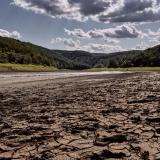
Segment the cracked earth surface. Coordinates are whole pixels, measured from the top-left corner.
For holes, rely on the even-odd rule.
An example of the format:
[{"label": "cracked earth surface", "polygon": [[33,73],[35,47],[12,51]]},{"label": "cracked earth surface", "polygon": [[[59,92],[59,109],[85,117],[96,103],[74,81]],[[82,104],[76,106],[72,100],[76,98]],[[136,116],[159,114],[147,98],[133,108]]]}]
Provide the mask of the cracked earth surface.
[{"label": "cracked earth surface", "polygon": [[11,159],[38,160],[92,160],[115,159],[137,160],[141,159],[148,160],[146,159],[156,160],[160,160],[160,73],[141,73],[114,75],[106,75],[86,77],[80,77],[41,82],[30,85],[22,85],[18,87],[15,85],[6,87],[0,90],[0,159],[7,160]]}]

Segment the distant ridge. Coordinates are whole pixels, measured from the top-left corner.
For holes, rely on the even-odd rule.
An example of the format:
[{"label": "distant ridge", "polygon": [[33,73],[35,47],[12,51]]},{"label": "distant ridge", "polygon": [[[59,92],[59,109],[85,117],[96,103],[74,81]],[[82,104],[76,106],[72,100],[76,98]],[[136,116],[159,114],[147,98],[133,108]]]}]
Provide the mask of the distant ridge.
[{"label": "distant ridge", "polygon": [[52,50],[26,42],[22,42],[18,40],[12,39],[13,38],[0,37],[0,63],[4,63],[27,64],[42,65],[49,66],[53,66],[60,69],[86,69],[96,67],[131,67],[160,66],[160,45],[158,45],[152,48],[147,49],[143,51],[136,50],[119,52],[107,54],[101,53],[91,53],[83,51],[78,50],[76,51],[56,50]]}]

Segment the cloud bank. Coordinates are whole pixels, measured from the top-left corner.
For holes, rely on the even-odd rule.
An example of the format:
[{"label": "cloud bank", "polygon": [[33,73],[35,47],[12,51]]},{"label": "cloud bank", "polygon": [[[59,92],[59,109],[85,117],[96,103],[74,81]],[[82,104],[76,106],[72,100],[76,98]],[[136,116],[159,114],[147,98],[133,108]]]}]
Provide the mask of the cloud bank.
[{"label": "cloud bank", "polygon": [[35,12],[35,13],[47,15],[53,18],[57,17],[61,18],[72,19],[82,21],[89,19],[90,19],[102,22],[116,22],[114,23],[121,22],[131,22],[129,23],[138,22],[151,22],[160,21],[160,1],[158,0],[12,0],[12,4],[25,9],[28,10]]},{"label": "cloud bank", "polygon": [[[60,37],[56,38],[52,38],[51,40],[51,44],[62,43],[68,48],[66,49],[79,50],[83,50],[91,52],[97,52],[108,53],[122,51],[127,49],[122,48],[121,46],[117,45],[119,42],[115,40],[111,41],[107,44],[91,43],[89,43],[85,45],[81,45],[80,41],[78,40],[74,40],[71,38],[63,38]],[[108,40],[107,40],[105,41],[110,41]]]},{"label": "cloud bank", "polygon": [[101,52],[104,53],[109,53],[122,51],[127,50],[118,45],[105,44],[93,43],[88,43],[90,44],[81,47],[82,50],[85,50],[90,52],[94,52],[98,53],[96,52],[101,53]]},{"label": "cloud bank", "polygon": [[70,36],[74,36],[80,38],[136,38],[145,36],[145,34],[140,31],[136,29],[134,25],[127,25],[129,24],[125,25],[126,24],[122,25],[121,25],[114,28],[102,29],[94,29],[87,32],[86,32],[81,29],[75,29],[71,31],[72,30],[65,29],[65,32]]}]

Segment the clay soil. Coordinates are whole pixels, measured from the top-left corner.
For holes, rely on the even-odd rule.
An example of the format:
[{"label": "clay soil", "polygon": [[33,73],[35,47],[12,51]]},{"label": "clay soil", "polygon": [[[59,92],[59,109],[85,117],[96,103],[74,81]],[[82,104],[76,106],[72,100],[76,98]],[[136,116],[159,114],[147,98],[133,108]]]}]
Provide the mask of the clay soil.
[{"label": "clay soil", "polygon": [[114,75],[104,75],[63,78],[58,79],[23,83],[18,83],[7,85],[0,85],[0,160],[8,160],[12,159],[29,160],[94,160],[113,159],[137,160],[141,159],[160,160],[160,73],[151,72],[145,73],[133,73]]}]

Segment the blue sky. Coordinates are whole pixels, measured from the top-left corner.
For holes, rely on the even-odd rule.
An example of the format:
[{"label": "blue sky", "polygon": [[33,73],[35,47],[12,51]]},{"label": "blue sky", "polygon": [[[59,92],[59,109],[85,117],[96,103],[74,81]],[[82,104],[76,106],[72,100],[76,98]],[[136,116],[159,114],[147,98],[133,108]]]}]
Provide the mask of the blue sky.
[{"label": "blue sky", "polygon": [[0,36],[10,37],[26,41],[52,49],[61,49],[74,50],[79,49],[94,52],[102,52],[107,53],[124,50],[138,49],[142,49],[159,44],[160,38],[160,0],[86,0],[1,0],[0,5]]}]

